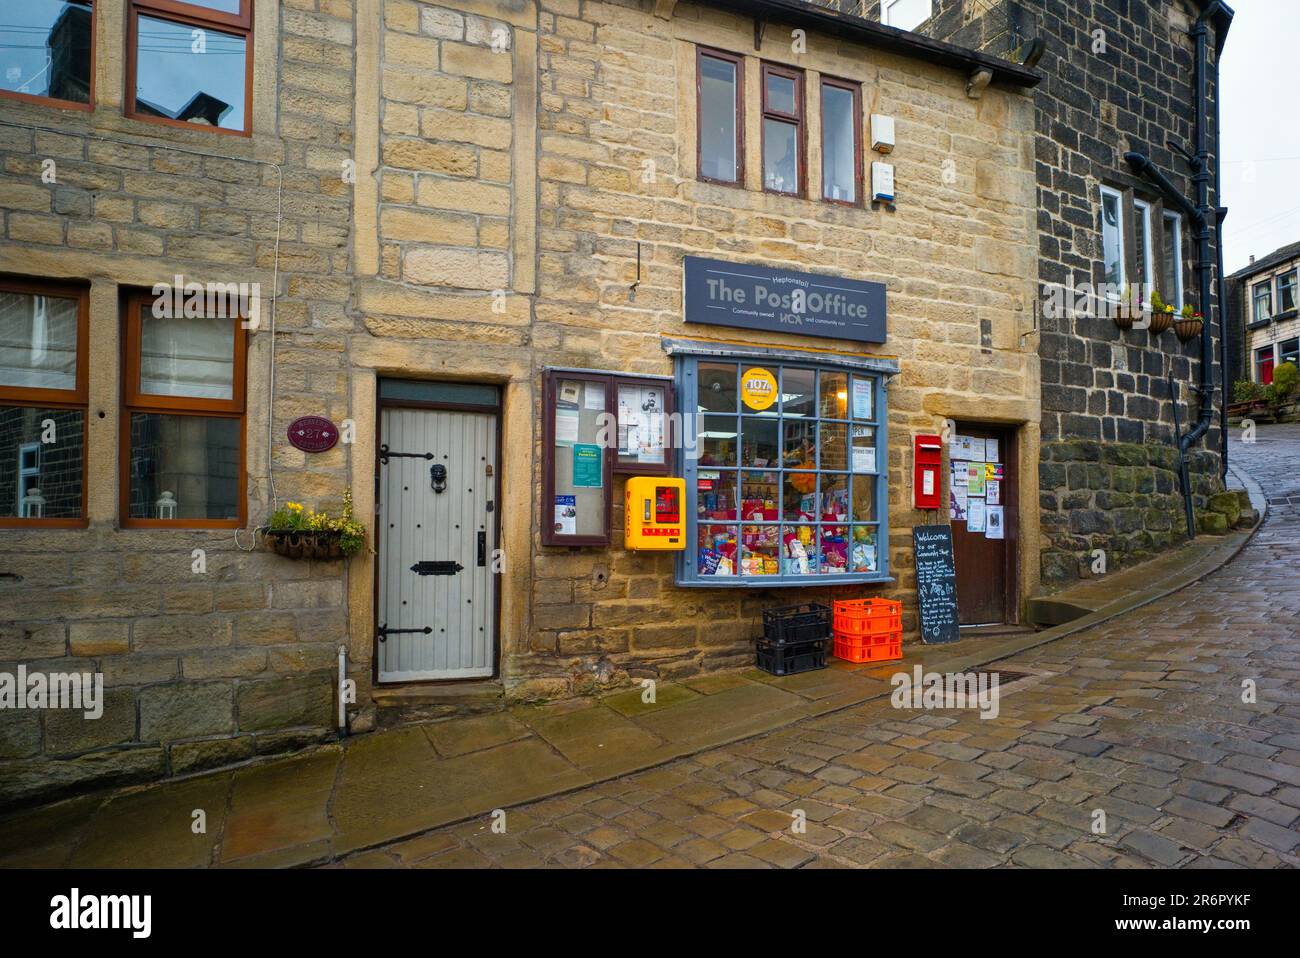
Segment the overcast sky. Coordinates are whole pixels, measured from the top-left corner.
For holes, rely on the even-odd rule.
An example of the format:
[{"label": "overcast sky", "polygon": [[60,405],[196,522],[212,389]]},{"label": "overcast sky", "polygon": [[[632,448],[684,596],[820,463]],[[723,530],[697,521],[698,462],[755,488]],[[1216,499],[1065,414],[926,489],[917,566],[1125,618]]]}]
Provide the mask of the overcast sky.
[{"label": "overcast sky", "polygon": [[1229,274],[1246,265],[1251,255],[1261,257],[1281,246],[1300,241],[1300,43],[1300,2],[1296,0],[1229,0],[1236,14],[1222,59],[1223,185],[1224,201],[1230,211],[1224,225],[1225,269]]}]

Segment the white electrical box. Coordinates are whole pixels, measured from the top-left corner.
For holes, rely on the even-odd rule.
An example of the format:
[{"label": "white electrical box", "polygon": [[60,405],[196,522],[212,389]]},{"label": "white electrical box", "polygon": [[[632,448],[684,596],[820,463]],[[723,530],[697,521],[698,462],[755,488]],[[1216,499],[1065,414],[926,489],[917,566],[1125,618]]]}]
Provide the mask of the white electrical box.
[{"label": "white electrical box", "polygon": [[871,185],[872,201],[893,202],[895,198],[894,177],[894,165],[884,162],[876,161],[871,164]]},{"label": "white electrical box", "polygon": [[889,154],[895,147],[895,126],[894,117],[887,115],[871,114],[871,129],[872,149],[883,154]]}]

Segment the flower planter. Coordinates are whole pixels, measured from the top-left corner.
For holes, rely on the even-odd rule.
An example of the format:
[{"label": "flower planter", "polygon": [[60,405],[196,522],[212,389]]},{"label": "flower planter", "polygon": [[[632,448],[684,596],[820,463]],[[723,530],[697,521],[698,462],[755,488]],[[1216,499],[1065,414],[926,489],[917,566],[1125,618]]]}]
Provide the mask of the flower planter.
[{"label": "flower planter", "polygon": [[313,532],[282,530],[265,530],[263,534],[270,547],[278,554],[291,558],[333,559],[343,557],[344,553],[341,546],[341,534],[334,532]]},{"label": "flower planter", "polygon": [[1154,311],[1151,316],[1149,329],[1152,335],[1158,335],[1166,331],[1172,327],[1174,322],[1174,314],[1169,312],[1161,311]]},{"label": "flower planter", "polygon": [[1131,312],[1126,309],[1121,308],[1116,310],[1114,316],[1114,321],[1117,327],[1123,330],[1129,330],[1133,328],[1135,321],[1135,317]]},{"label": "flower planter", "polygon": [[1174,329],[1180,341],[1185,343],[1201,334],[1204,323],[1202,319],[1179,319],[1174,322]]}]

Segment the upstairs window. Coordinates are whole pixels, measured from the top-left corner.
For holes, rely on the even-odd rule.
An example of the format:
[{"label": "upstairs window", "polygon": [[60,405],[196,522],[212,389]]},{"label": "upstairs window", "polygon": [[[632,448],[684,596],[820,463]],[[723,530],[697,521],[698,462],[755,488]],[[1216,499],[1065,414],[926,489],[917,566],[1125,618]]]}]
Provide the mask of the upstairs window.
[{"label": "upstairs window", "polygon": [[821,110],[823,173],[823,198],[831,202],[860,206],[862,193],[861,128],[860,85],[824,77],[821,84]]},{"label": "upstairs window", "polygon": [[707,181],[735,185],[743,183],[743,62],[740,57],[720,52],[700,49],[697,54],[698,169],[700,178]]},{"label": "upstairs window", "polygon": [[84,525],[84,480],[87,389],[87,295],[85,289],[40,282],[0,279],[0,527],[27,525]]},{"label": "upstairs window", "polygon": [[1138,272],[1139,281],[1149,289],[1144,290],[1143,302],[1148,301],[1150,287],[1154,285],[1154,274],[1151,235],[1151,207],[1146,201],[1134,199],[1135,225],[1135,265]]},{"label": "upstairs window", "polygon": [[1293,271],[1279,276],[1277,280],[1277,304],[1279,313],[1285,313],[1295,310],[1297,301],[1296,296],[1297,273]]},{"label": "upstairs window", "polygon": [[1109,291],[1115,296],[1119,295],[1126,281],[1124,262],[1124,251],[1122,201],[1120,193],[1103,185],[1100,189],[1101,205],[1101,221],[1103,264],[1103,282],[1113,288]]},{"label": "upstairs window", "polygon": [[1272,281],[1266,281],[1253,286],[1253,322],[1266,322],[1272,317]]},{"label": "upstairs window", "polygon": [[1180,311],[1184,304],[1184,295],[1182,235],[1182,218],[1176,214],[1166,212],[1163,217],[1164,237],[1164,273],[1162,279],[1161,293],[1165,301]]},{"label": "upstairs window", "polygon": [[0,96],[64,107],[91,109],[93,88],[93,10],[91,0],[10,0],[0,15]]},{"label": "upstairs window", "polygon": [[251,92],[252,0],[128,0],[126,94],[125,113],[130,117],[181,127],[202,126],[219,132],[246,135],[250,132]]},{"label": "upstairs window", "polygon": [[932,16],[932,0],[883,0],[881,12],[882,23],[904,30],[914,30]]},{"label": "upstairs window", "polygon": [[802,72],[765,62],[762,66],[762,131],[763,187],[766,191],[797,196],[804,196],[804,96]]}]

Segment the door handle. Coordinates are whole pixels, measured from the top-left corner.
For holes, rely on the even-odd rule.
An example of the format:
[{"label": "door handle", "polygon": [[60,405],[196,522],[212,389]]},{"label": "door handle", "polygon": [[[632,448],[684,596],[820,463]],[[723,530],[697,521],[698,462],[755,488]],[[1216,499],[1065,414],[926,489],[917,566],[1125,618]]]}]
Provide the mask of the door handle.
[{"label": "door handle", "polygon": [[477,534],[477,563],[478,567],[486,567],[486,531],[479,531]]}]

